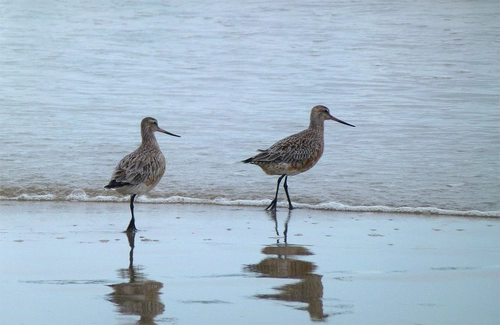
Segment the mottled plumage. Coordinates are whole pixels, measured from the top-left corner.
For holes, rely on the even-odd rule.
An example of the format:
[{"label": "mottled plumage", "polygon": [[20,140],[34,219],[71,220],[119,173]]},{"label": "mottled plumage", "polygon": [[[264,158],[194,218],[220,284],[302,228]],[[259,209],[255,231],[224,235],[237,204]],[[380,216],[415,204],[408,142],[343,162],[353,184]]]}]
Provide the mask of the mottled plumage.
[{"label": "mottled plumage", "polygon": [[267,175],[281,175],[277,183],[277,188],[275,198],[266,209],[276,209],[277,197],[281,180],[285,178],[284,186],[290,209],[294,209],[288,193],[287,180],[288,176],[292,176],[306,171],[313,167],[322,156],[324,148],[324,120],[333,120],[346,125],[353,126],[330,115],[329,108],[319,105],[312,108],[311,112],[309,128],[305,130],[285,138],[277,142],[265,150],[259,150],[260,153],[243,161],[245,163],[250,163],[260,166]]},{"label": "mottled plumage", "polygon": [[131,195],[130,206],[132,217],[126,232],[136,231],[134,213],[134,207],[133,203],[136,196],[147,193],[155,187],[161,179],[165,171],[166,165],[165,158],[160,149],[154,134],[155,130],[173,136],[179,137],[179,136],[168,132],[158,127],[157,119],[146,117],[141,121],[141,130],[142,142],[139,148],[124,157],[117,165],[113,173],[109,184],[104,187],[107,189],[113,189],[122,194],[127,194]]}]

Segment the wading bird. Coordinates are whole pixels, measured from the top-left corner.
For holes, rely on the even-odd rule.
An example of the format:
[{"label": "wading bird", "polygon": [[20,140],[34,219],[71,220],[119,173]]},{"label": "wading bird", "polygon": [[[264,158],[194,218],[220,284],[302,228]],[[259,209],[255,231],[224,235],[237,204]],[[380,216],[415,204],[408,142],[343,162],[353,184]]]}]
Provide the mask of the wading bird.
[{"label": "wading bird", "polygon": [[265,210],[275,210],[276,208],[280,183],[284,177],[284,188],[290,209],[294,209],[288,191],[287,180],[288,176],[293,176],[311,169],[318,161],[323,154],[324,146],[324,120],[332,120],[353,127],[355,126],[347,123],[332,116],[328,108],[319,104],[311,109],[310,122],[309,128],[301,132],[294,134],[279,141],[274,144],[266,150],[258,150],[260,153],[241,162],[246,163],[250,163],[261,167],[264,172],[269,175],[280,175],[277,182],[276,194],[270,205]]},{"label": "wading bird", "polygon": [[109,184],[104,187],[107,189],[115,189],[118,193],[131,195],[130,202],[131,220],[125,232],[134,232],[138,230],[135,225],[134,210],[134,200],[136,196],[147,193],[155,187],[161,179],[165,171],[166,165],[165,158],[159,147],[158,143],[155,137],[154,132],[158,131],[172,136],[179,137],[179,136],[166,131],[160,128],[156,119],[149,117],[145,117],[141,123],[141,129],[142,143],[135,151],[125,156],[118,164],[114,170]]}]

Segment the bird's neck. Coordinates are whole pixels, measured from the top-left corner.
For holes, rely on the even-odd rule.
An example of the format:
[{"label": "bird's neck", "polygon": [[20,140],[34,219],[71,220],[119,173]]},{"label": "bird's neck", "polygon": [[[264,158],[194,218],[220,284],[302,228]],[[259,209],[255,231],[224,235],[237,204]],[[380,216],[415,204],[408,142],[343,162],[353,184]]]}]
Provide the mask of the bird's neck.
[{"label": "bird's neck", "polygon": [[323,133],[324,129],[324,122],[323,120],[319,121],[315,120],[311,120],[310,122],[309,129],[314,131]]},{"label": "bird's neck", "polygon": [[141,130],[142,142],[141,146],[144,147],[152,147],[159,148],[154,132],[149,132],[146,130]]}]

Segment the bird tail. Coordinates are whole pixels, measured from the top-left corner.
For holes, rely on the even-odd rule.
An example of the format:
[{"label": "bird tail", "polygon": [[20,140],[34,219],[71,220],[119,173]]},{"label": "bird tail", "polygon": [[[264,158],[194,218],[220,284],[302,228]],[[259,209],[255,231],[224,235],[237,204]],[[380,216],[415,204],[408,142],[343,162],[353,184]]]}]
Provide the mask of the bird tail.
[{"label": "bird tail", "polygon": [[245,160],[244,160],[240,162],[247,163],[252,163],[253,161],[253,157],[252,157],[250,158],[249,158]]},{"label": "bird tail", "polygon": [[108,185],[107,185],[103,188],[110,189],[122,187],[128,185],[130,185],[130,183],[126,182],[118,182],[115,180],[111,180]]}]

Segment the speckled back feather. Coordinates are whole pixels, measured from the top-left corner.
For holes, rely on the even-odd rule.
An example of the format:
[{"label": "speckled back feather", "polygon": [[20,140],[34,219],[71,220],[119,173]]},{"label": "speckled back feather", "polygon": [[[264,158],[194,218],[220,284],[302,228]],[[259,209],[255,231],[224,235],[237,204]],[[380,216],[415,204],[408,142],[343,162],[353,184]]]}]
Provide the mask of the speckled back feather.
[{"label": "speckled back feather", "polygon": [[266,150],[259,150],[260,153],[242,162],[256,164],[263,169],[267,174],[274,175],[295,175],[306,171],[313,167],[322,156],[324,148],[324,120],[330,116],[327,108],[320,105],[312,108],[309,128],[278,141]]}]

